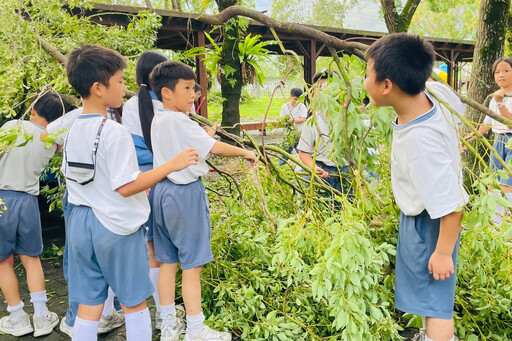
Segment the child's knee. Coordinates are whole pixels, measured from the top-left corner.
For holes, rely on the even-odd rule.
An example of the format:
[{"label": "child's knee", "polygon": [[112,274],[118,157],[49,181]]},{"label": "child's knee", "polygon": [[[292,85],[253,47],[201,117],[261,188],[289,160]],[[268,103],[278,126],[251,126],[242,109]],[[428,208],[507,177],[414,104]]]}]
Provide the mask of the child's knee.
[{"label": "child's knee", "polygon": [[134,306],[128,307],[124,305],[121,302],[121,306],[122,308],[124,313],[127,314],[138,312],[143,310],[147,308],[147,304],[145,300],[140,303]]},{"label": "child's knee", "polygon": [[12,254],[6,258],[2,260],[0,260],[0,267],[13,267],[14,263],[14,257]]},{"label": "child's knee", "polygon": [[39,256],[35,256],[19,255],[20,259],[24,267],[41,267],[41,264]]}]

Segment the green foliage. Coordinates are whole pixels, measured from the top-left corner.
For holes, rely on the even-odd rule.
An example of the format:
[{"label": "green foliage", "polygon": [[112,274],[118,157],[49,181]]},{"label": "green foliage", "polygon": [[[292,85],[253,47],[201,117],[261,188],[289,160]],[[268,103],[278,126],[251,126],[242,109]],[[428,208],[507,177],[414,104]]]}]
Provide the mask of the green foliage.
[{"label": "green foliage", "polygon": [[52,243],[52,245],[51,247],[44,250],[43,251],[41,255],[40,254],[41,259],[47,259],[51,258],[60,257],[64,254],[64,246],[62,246],[60,247]]},{"label": "green foliage", "polygon": [[[37,92],[48,86],[61,93],[74,94],[67,82],[64,68],[49,55],[38,43],[37,37],[41,37],[56,47],[58,51],[64,55],[81,44],[88,43],[99,44],[113,49],[130,58],[130,65],[126,73],[134,75],[134,59],[143,51],[154,46],[156,39],[156,30],[160,25],[160,18],[152,12],[144,11],[130,18],[130,22],[126,27],[98,25],[83,17],[73,16],[62,7],[64,3],[58,0],[32,1],[5,0],[0,3],[0,34],[3,38],[0,42],[0,116],[11,116],[23,112]],[[135,89],[135,82],[130,78],[127,82],[128,88]],[[90,6],[89,2],[81,1],[80,6]],[[79,2],[71,1],[68,6],[72,7]]]}]

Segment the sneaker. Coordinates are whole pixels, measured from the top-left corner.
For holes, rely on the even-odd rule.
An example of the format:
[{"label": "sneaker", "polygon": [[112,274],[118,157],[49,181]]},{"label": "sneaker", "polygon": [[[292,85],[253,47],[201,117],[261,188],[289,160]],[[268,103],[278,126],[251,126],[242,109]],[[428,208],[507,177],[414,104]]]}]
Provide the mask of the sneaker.
[{"label": "sneaker", "polygon": [[73,327],[69,326],[66,321],[66,316],[64,316],[61,321],[59,328],[61,332],[66,334],[67,335],[71,338],[72,338],[73,332]]},{"label": "sneaker", "polygon": [[51,334],[55,326],[59,323],[59,318],[57,314],[53,312],[49,312],[48,316],[33,316],[33,321],[35,330],[33,335],[36,337]]},{"label": "sneaker", "polygon": [[118,328],[123,325],[125,321],[124,317],[124,313],[123,315],[119,314],[116,310],[113,310],[111,315],[107,317],[102,315],[99,322],[98,330],[98,334],[108,333],[114,329]]},{"label": "sneaker", "polygon": [[[183,321],[181,322],[185,323],[186,317],[186,313],[184,307],[180,304],[178,305],[176,305],[176,314],[177,319]],[[161,330],[162,319],[159,311],[156,311],[155,314],[155,329],[157,330]]]},{"label": "sneaker", "polygon": [[29,314],[23,313],[22,317],[16,320],[12,319],[11,320],[11,316],[6,316],[0,319],[0,331],[6,334],[9,334],[15,336],[20,336],[28,334],[33,332],[34,330],[30,322]]},{"label": "sneaker", "polygon": [[231,339],[231,333],[227,332],[220,332],[212,329],[205,325],[201,334],[195,337],[191,337],[187,332],[184,339],[184,341],[230,341]]},{"label": "sneaker", "polygon": [[180,336],[185,328],[184,323],[179,319],[177,319],[177,324],[174,328],[171,326],[167,324],[162,325],[161,328],[161,337],[160,341],[178,341],[180,337]]}]

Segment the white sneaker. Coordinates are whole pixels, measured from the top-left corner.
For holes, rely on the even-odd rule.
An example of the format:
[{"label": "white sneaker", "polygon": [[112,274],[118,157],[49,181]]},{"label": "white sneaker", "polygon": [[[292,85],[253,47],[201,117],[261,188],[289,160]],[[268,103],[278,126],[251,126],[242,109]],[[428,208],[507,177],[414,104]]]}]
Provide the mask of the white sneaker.
[{"label": "white sneaker", "polygon": [[185,328],[184,323],[179,319],[177,319],[177,324],[174,328],[168,324],[165,324],[161,325],[161,337],[160,341],[178,341],[180,337],[180,336]]},{"label": "white sneaker", "polygon": [[108,333],[114,329],[121,327],[124,323],[125,322],[124,315],[119,314],[116,310],[113,310],[111,315],[107,317],[102,315],[99,322],[98,330],[98,334]]},{"label": "white sneaker", "polygon": [[32,333],[34,329],[31,324],[29,316],[27,313],[23,313],[23,314],[20,318],[15,320],[10,318],[12,316],[6,316],[0,319],[0,331],[6,334],[9,334],[15,336],[20,336]]},{"label": "white sneaker", "polygon": [[34,335],[36,337],[51,334],[55,326],[59,323],[59,318],[57,314],[53,312],[49,312],[48,316],[33,316],[34,330],[35,328]]},{"label": "white sneaker", "polygon": [[69,326],[66,322],[66,316],[64,316],[61,321],[59,328],[61,332],[67,334],[71,339],[73,335],[73,327]]},{"label": "white sneaker", "polygon": [[[176,305],[176,318],[184,323],[186,316],[185,310],[183,306],[184,305],[178,304],[180,305]],[[155,314],[155,329],[157,330],[161,330],[162,320],[161,316],[159,311],[156,311]]]},{"label": "white sneaker", "polygon": [[188,332],[187,332],[185,336],[184,341],[230,341],[231,339],[231,333],[227,332],[220,332],[212,329],[205,325],[201,334],[195,337],[191,337]]}]

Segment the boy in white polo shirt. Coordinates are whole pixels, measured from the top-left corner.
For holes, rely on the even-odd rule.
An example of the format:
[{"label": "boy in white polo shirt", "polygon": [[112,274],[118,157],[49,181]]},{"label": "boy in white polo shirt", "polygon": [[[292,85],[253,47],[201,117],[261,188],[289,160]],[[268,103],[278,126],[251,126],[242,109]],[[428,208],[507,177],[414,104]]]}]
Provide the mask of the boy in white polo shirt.
[{"label": "boy in white polo shirt", "polygon": [[191,148],[179,153],[176,158],[146,173],[139,172],[133,141],[127,129],[118,123],[107,119],[107,107],[121,107],[126,88],[123,81],[123,70],[126,66],[126,60],[117,52],[96,45],[85,45],[74,50],[68,55],[66,67],[69,82],[83,99],[83,113],[79,115],[69,132],[64,145],[64,159],[62,170],[68,181],[69,202],[75,205],[69,217],[68,235],[68,281],[70,302],[80,302],[73,332],[73,340],[96,340],[98,324],[109,287],[115,292],[125,313],[127,341],[151,341],[151,321],[145,299],[152,294],[153,288],[149,276],[148,256],[142,226],[147,220],[149,213],[149,204],[144,191],[172,172],[197,163],[197,153]]},{"label": "boy in white polo shirt", "polygon": [[152,87],[157,97],[162,101],[164,109],[156,113],[152,123],[151,131],[154,159],[154,166],[159,166],[174,157],[182,147],[190,146],[196,149],[199,155],[199,164],[171,174],[156,185],[153,204],[154,212],[154,233],[155,257],[161,264],[159,279],[159,288],[162,322],[162,341],[177,341],[184,327],[180,320],[176,320],[175,297],[175,281],[178,261],[183,271],[182,284],[182,294],[187,316],[187,330],[184,341],[197,341],[201,340],[218,341],[232,340],[229,333],[215,331],[204,325],[204,316],[201,309],[201,285],[200,276],[202,265],[209,263],[213,258],[210,242],[211,229],[207,196],[201,179],[210,171],[205,161],[209,153],[221,156],[240,156],[254,164],[258,161],[253,152],[216,141],[203,129],[189,118],[187,114],[194,100],[195,73],[190,67],[180,62],[168,61],[155,66],[150,78]]},{"label": "boy in white polo shirt", "polygon": [[394,196],[401,211],[396,260],[395,305],[399,310],[425,317],[426,334],[423,329],[414,340],[440,341],[457,340],[454,335],[453,312],[456,278],[456,264],[459,246],[459,235],[464,206],[469,198],[463,187],[460,155],[458,147],[457,121],[447,108],[437,103],[425,89],[425,84],[431,73],[434,60],[434,49],[430,43],[420,37],[401,33],[385,36],[373,44],[366,53],[368,65],[365,85],[374,106],[392,106],[398,115],[393,124],[393,135],[391,161],[391,177]]},{"label": "boy in white polo shirt", "polygon": [[[298,101],[299,97],[301,97],[303,93],[301,89],[297,88],[292,88],[290,94],[290,100],[282,105],[279,117],[287,117],[287,121],[292,124],[297,131],[299,138],[297,138],[293,144],[288,146],[286,150],[289,154],[295,149],[296,149],[299,142],[300,135],[305,125],[307,117],[307,109],[304,103]],[[287,159],[288,158],[283,157],[283,159],[279,159],[279,166],[284,165]],[[283,146],[287,145],[283,140]]]},{"label": "boy in white polo shirt", "polygon": [[[20,125],[24,132],[32,135],[32,140],[25,145],[17,147],[0,156],[0,198],[5,202],[7,209],[0,217],[0,287],[7,303],[7,310],[11,314],[0,319],[0,332],[18,336],[34,332],[34,336],[39,336],[51,333],[59,320],[56,314],[48,311],[46,304],[47,300],[43,270],[39,258],[43,248],[41,224],[37,199],[39,192],[39,178],[46,165],[56,150],[56,144],[46,149],[46,143],[39,140],[39,136],[44,130],[47,125],[61,115],[63,110],[60,98],[54,93],[47,93],[39,98],[31,110],[30,121],[22,120],[12,120],[3,125],[3,129]],[[13,266],[15,254],[19,256],[27,274],[27,283],[34,308],[33,327],[30,322],[29,316],[23,310],[24,303],[20,300],[18,281]]]}]

